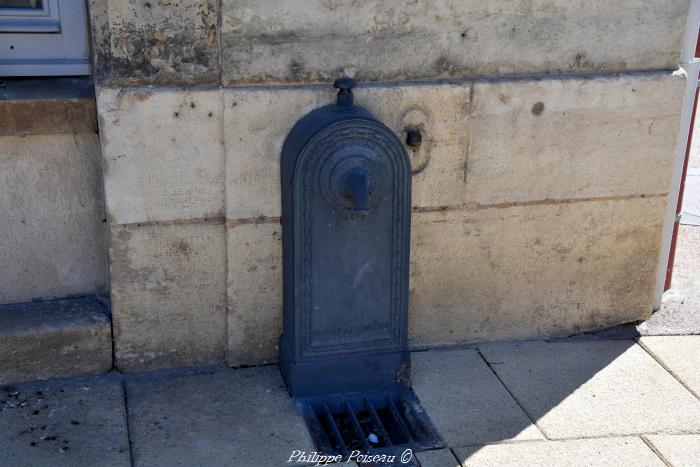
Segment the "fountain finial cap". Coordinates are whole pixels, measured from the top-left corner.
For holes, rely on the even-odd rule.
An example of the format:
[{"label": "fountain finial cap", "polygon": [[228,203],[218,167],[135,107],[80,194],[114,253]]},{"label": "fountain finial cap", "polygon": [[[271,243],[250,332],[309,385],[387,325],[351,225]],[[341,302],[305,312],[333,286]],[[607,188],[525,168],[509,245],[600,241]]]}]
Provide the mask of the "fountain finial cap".
[{"label": "fountain finial cap", "polygon": [[338,89],[337,98],[337,106],[353,106],[353,98],[352,89],[356,86],[356,82],[353,78],[347,77],[342,77],[335,80],[333,84],[334,88]]}]

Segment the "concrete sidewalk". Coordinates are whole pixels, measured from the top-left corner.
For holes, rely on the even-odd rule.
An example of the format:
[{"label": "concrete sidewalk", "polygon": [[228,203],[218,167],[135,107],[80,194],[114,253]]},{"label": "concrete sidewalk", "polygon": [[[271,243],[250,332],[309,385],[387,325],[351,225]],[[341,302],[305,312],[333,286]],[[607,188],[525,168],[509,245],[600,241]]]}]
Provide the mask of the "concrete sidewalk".
[{"label": "concrete sidewalk", "polygon": [[[700,336],[646,336],[639,339],[583,340],[490,344],[459,350],[437,350],[413,353],[413,379],[416,392],[450,449],[415,453],[415,458],[422,467],[445,466],[540,465],[645,465],[700,466]],[[104,376],[19,385],[0,388],[0,466],[285,466],[293,450],[314,451],[313,444],[275,365],[244,369],[212,369],[132,375],[108,374]]]}]

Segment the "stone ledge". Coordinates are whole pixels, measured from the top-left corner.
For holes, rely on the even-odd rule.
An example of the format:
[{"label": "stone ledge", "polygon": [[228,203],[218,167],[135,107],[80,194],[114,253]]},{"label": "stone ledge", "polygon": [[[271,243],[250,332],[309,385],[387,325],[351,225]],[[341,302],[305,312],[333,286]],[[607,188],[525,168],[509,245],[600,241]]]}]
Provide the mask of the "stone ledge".
[{"label": "stone ledge", "polygon": [[98,129],[93,83],[91,79],[65,78],[52,78],[48,79],[13,79],[0,81],[0,114],[4,116],[0,121],[0,135],[62,134],[87,133],[95,133]]},{"label": "stone ledge", "polygon": [[79,298],[0,306],[0,384],[15,383],[26,381],[102,373],[112,369],[112,350],[110,317],[104,306],[97,299]]}]

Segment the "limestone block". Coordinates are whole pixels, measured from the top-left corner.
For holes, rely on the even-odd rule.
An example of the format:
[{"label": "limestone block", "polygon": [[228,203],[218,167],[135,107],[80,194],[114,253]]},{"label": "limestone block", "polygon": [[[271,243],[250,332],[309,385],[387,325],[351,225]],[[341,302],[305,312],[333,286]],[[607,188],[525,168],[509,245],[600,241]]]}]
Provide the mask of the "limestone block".
[{"label": "limestone block", "polygon": [[223,216],[224,185],[223,180],[224,160],[223,151],[221,93],[218,89],[175,89],[103,89],[98,92],[98,108],[103,148],[106,200],[109,223],[114,224],[215,217]]},{"label": "limestone block", "polygon": [[606,72],[676,68],[690,0],[613,1],[555,0],[544,2],[515,2],[508,0],[482,0],[474,2],[378,0],[351,2],[332,0],[223,0],[221,30],[223,83],[327,81],[342,74],[354,75],[363,80],[386,80],[448,76],[492,76],[571,72]]},{"label": "limestone block", "polygon": [[670,182],[684,89],[684,79],[667,72],[616,75],[601,77],[475,82],[471,118],[471,144],[467,169],[467,188],[469,201],[484,204],[552,199],[578,198],[666,192]]},{"label": "limestone block", "polygon": [[[451,210],[413,213],[409,302],[409,338],[412,346],[431,345],[514,338],[553,337],[602,328],[647,317],[651,311],[651,300],[665,197],[653,197],[469,210]],[[229,364],[240,365],[274,361],[277,356],[277,338],[281,331],[282,309],[281,249],[277,224],[242,224],[228,229]]]},{"label": "limestone block", "polygon": [[103,292],[107,286],[107,263],[99,140],[95,134],[86,133],[78,135],[53,135],[7,136],[0,137],[0,251],[0,303],[13,303]]},{"label": "limestone block", "polygon": [[0,122],[0,135],[64,134],[97,133],[96,107],[94,98],[82,98],[70,97],[50,99],[41,98],[33,99],[0,99],[0,114],[4,115]]},{"label": "limestone block", "polygon": [[407,129],[418,129],[422,135],[422,144],[417,148],[406,147],[411,160],[413,174],[412,183],[412,205],[422,207],[438,207],[464,204],[466,191],[465,173],[467,164],[469,123],[468,119],[470,104],[471,83],[464,82],[456,84],[421,84],[368,86],[360,88],[356,91],[358,101],[397,134],[401,140],[405,142]]},{"label": "limestone block", "polygon": [[[296,121],[311,110],[335,101],[333,89],[329,86],[309,86],[298,88],[237,88],[224,90],[224,127],[226,154],[226,197],[227,215],[229,219],[265,216],[279,216],[281,212],[280,189],[280,155],[284,140]],[[413,206],[444,206],[464,203],[466,190],[464,177],[468,146],[468,120],[470,83],[448,84],[408,84],[399,84],[360,86],[355,91],[355,102],[371,112],[405,141],[406,128],[419,128],[424,140],[418,149],[409,148],[414,174],[413,181]]]},{"label": "limestone block", "polygon": [[116,365],[120,370],[135,371],[166,367],[204,365],[224,362],[225,356],[225,285],[226,269],[224,225],[215,223],[163,225],[139,227],[111,226],[110,247],[111,269],[111,297]]},{"label": "limestone block", "polygon": [[[516,338],[553,337],[602,328],[647,317],[651,311],[651,302],[665,197],[652,197],[555,204],[544,204],[470,210],[450,210],[431,212],[414,211],[412,222],[411,269],[409,297],[409,336],[411,345],[416,346]],[[240,365],[274,361],[277,356],[277,338],[281,331],[282,309],[281,250],[278,224],[242,224],[228,229],[229,364]]]},{"label": "limestone block", "polygon": [[137,84],[187,84],[218,83],[220,79],[218,25],[220,14],[219,3],[215,0],[182,0],[177,2],[147,1],[142,2],[115,0],[90,0],[89,7],[91,18],[96,70],[96,77],[99,82]]},{"label": "limestone block", "polygon": [[34,380],[94,374],[109,371],[112,367],[112,338],[110,320],[107,310],[95,299],[79,298],[81,299],[58,300],[0,306],[0,384],[15,383]]},{"label": "limestone block", "polygon": [[307,87],[294,89],[282,88],[237,88],[224,90],[224,130],[226,161],[226,218],[231,219],[281,215],[280,172],[280,159],[282,146],[287,135],[296,121],[307,113],[316,108],[333,102],[333,89],[329,86],[323,87]]},{"label": "limestone block", "polygon": [[653,197],[554,204],[546,203],[497,208],[413,213],[409,302],[409,339],[413,345],[504,339],[563,336],[645,318],[650,315],[665,197]]},{"label": "limestone block", "polygon": [[272,362],[277,360],[277,343],[282,330],[282,261],[281,226],[278,222],[241,224],[227,228],[228,262],[227,302],[228,308],[228,364],[235,366]]}]

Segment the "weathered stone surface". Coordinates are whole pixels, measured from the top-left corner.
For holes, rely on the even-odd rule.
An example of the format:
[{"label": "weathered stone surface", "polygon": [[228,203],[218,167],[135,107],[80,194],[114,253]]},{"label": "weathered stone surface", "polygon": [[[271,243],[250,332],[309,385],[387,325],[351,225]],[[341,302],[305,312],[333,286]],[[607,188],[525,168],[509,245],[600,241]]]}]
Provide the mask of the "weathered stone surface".
[{"label": "weathered stone surface", "polygon": [[674,158],[685,80],[668,72],[615,75],[605,77],[475,82],[471,115],[471,143],[466,178],[469,201],[485,204],[568,198],[579,198],[666,192],[669,186]]},{"label": "weathered stone surface", "polygon": [[645,318],[650,315],[665,197],[654,197],[567,203],[551,203],[516,205],[512,207],[413,213],[409,315],[409,337],[414,345],[497,339],[559,337]]},{"label": "weathered stone surface", "polygon": [[[224,130],[226,153],[226,202],[228,218],[251,218],[261,216],[279,216],[281,211],[280,190],[280,154],[284,140],[296,121],[311,110],[336,101],[331,86],[309,86],[300,88],[238,88],[225,90]],[[468,145],[468,120],[470,83],[450,84],[407,84],[362,86],[355,89],[355,102],[371,112],[405,141],[406,128],[419,128],[424,140],[419,149],[409,149],[413,167],[413,206],[444,206],[464,203],[466,190],[465,173]]]},{"label": "weathered stone surface", "polygon": [[294,0],[281,3],[274,0],[222,0],[222,58],[224,83],[286,81],[326,81],[342,74],[353,74],[363,80],[384,80],[446,76],[485,76],[542,73],[643,70],[676,68],[690,1],[655,0],[642,3],[634,0],[610,1],[558,0],[546,2],[479,1],[467,3],[438,0],[415,2],[377,0],[362,2],[346,2],[331,0]]},{"label": "weathered stone surface", "polygon": [[99,141],[96,134],[67,135],[0,136],[0,231],[0,304],[96,293],[106,290],[107,274],[102,183]]},{"label": "weathered stone surface", "polygon": [[564,342],[555,343],[533,342],[514,344],[483,344],[479,349],[502,381],[529,415],[535,421],[549,439],[557,439],[650,433],[669,434],[700,433],[700,402],[648,354],[631,340],[612,341]]},{"label": "weathered stone surface", "polygon": [[227,227],[228,267],[227,300],[228,314],[228,363],[233,366],[272,362],[277,360],[277,342],[282,330],[282,263],[281,224],[276,223],[249,223]]},{"label": "weathered stone surface", "polygon": [[97,119],[94,99],[75,99],[35,100],[26,99],[26,100],[0,101],[0,113],[4,116],[0,123],[0,135],[62,134],[85,133],[95,133],[97,129]]},{"label": "weathered stone surface", "polygon": [[110,319],[107,312],[101,304],[94,299],[73,299],[0,306],[0,384],[14,383],[26,381],[100,373],[108,371],[112,366],[112,345]]},{"label": "weathered stone surface", "polygon": [[111,268],[111,299],[115,348],[115,366],[121,370],[133,371],[167,367],[204,365],[225,362],[225,295],[226,268],[224,225],[215,223],[190,224],[131,227],[115,226],[111,228],[110,248]]},{"label": "weathered stone surface", "polygon": [[224,130],[226,161],[226,215],[228,219],[251,218],[262,216],[281,216],[280,171],[280,155],[285,138],[296,121],[307,113],[316,108],[333,102],[333,90],[329,85],[324,87],[282,88],[275,89],[261,88],[224,89]]},{"label": "weathered stone surface", "polygon": [[26,384],[14,387],[7,386],[0,389],[0,449],[3,465],[23,467],[53,466],[60,467],[71,467],[79,465],[130,467],[129,445],[122,387],[120,382],[84,378],[61,383]]},{"label": "weathered stone surface", "polygon": [[[648,317],[651,310],[651,298],[665,197],[654,197],[572,203],[528,205],[498,208],[413,213],[409,314],[409,338],[414,346],[514,338],[560,337]],[[276,233],[280,227],[272,219],[272,224],[242,224],[230,219],[229,238],[229,361],[233,364],[261,363],[276,359],[281,311],[282,282],[279,273],[282,266],[281,249]]]},{"label": "weathered stone surface", "polygon": [[465,172],[467,164],[471,82],[451,84],[432,84],[382,85],[361,87],[355,91],[357,102],[371,112],[398,135],[399,139],[405,142],[408,129],[418,129],[422,135],[422,143],[418,149],[406,147],[411,160],[413,173],[412,182],[412,205],[422,207],[438,207],[458,205],[464,202],[467,182]]},{"label": "weathered stone surface", "polygon": [[414,389],[445,442],[450,446],[466,446],[508,440],[523,440],[544,439],[540,432],[531,422],[492,372],[476,350],[464,350],[415,352],[412,355],[412,381]]},{"label": "weathered stone surface", "polygon": [[0,113],[3,117],[0,121],[0,135],[56,134],[95,133],[97,129],[97,121],[93,81],[88,78],[44,78],[40,79],[25,79],[5,81],[0,89]]},{"label": "weathered stone surface", "polygon": [[614,467],[621,465],[631,465],[643,467],[661,467],[665,465],[640,438],[632,437],[622,438],[533,442],[456,448],[455,452],[464,467],[471,467],[493,465],[512,467],[518,467],[524,465],[535,465],[543,467],[556,467],[564,465],[575,467],[597,466]]},{"label": "weathered stone surface", "polygon": [[421,467],[461,467],[460,462],[455,458],[450,449],[445,448],[445,449],[417,452],[415,456],[419,462]]},{"label": "weathered stone surface", "polygon": [[221,92],[217,89],[193,89],[157,90],[145,88],[141,89],[103,89],[97,94],[103,150],[107,212],[110,224],[216,217],[223,216],[224,194],[223,173],[224,169]]},{"label": "weathered stone surface", "polygon": [[700,435],[647,435],[645,437],[665,460],[674,467],[694,467],[698,465],[700,457]]},{"label": "weathered stone surface", "polygon": [[700,335],[694,335],[692,336],[648,336],[640,338],[640,344],[649,352],[670,372],[677,378],[691,391],[700,399],[700,370],[698,367],[700,360]]},{"label": "weathered stone surface", "polygon": [[219,2],[212,0],[182,0],[178,2],[149,1],[141,2],[114,0],[89,0],[96,68],[95,75],[99,82],[113,84],[118,83],[187,84],[218,83],[220,79],[218,25],[220,15]]},{"label": "weathered stone surface", "polygon": [[284,389],[284,384],[276,365],[232,371],[228,370],[165,380],[156,380],[127,385],[130,419],[130,429],[135,465],[200,465],[265,466],[285,465],[293,450],[314,451],[313,445],[302,417],[297,413],[294,403]]}]

